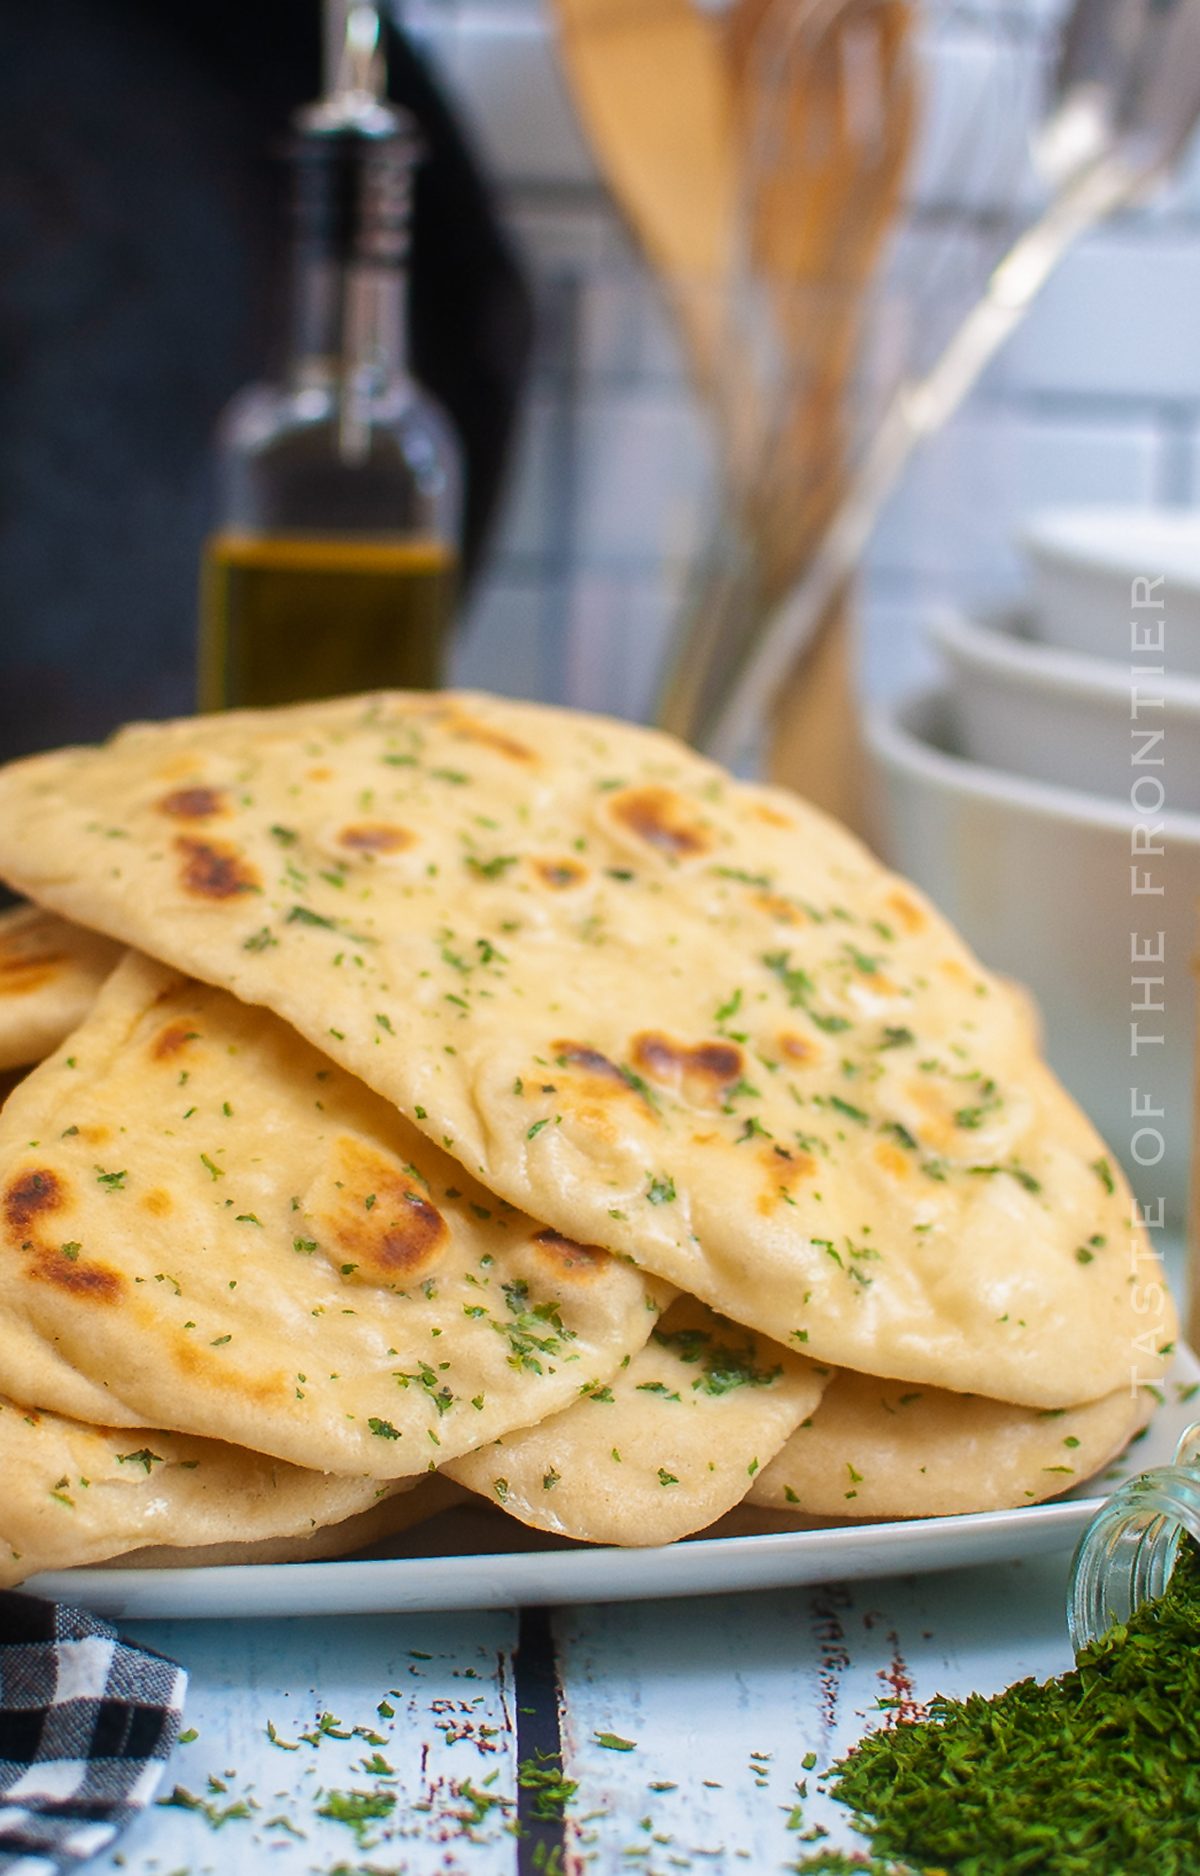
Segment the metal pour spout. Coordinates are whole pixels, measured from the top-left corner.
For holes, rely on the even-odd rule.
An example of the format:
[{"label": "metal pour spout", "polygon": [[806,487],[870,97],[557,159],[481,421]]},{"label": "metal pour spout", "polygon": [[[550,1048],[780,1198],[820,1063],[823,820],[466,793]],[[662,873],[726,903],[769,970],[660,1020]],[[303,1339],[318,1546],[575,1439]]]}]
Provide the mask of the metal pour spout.
[{"label": "metal pour spout", "polygon": [[344,129],[368,136],[390,135],[397,128],[397,113],[385,103],[387,75],[380,16],[372,0],[324,0],[323,94],[320,100],[302,110],[295,121],[302,130],[330,134]]}]

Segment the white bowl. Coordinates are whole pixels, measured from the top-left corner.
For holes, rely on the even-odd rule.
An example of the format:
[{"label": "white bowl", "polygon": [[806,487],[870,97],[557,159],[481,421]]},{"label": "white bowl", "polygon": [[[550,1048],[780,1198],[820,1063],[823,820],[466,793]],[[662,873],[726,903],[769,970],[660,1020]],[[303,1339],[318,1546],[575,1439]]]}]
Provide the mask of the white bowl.
[{"label": "white bowl", "polygon": [[[1197,897],[1200,892],[1200,816],[1169,812],[1163,817],[1165,856],[1138,860],[1139,879],[1149,870],[1162,895],[1131,897],[1131,844],[1136,814],[1125,805],[989,769],[953,754],[948,746],[945,694],[926,694],[868,712],[867,739],[880,783],[883,846],[887,859],[929,893],[987,964],[1028,984],[1042,1008],[1048,1059],[1123,1163],[1143,1206],[1164,1198],[1166,1219],[1178,1226],[1186,1207],[1195,1030],[1195,997],[1189,961],[1195,946]],[[1154,951],[1163,932],[1165,963],[1131,963],[1131,932]],[[1165,1039],[1132,1052],[1131,1024]],[[1165,977],[1162,987],[1130,990],[1134,973]],[[1140,1101],[1163,1115],[1132,1116],[1132,1088]],[[1135,1000],[1164,1001],[1163,1013],[1132,1010]]]},{"label": "white bowl", "polygon": [[[1126,663],[1164,665],[1168,671],[1200,673],[1200,509],[1137,509],[1121,507],[1051,508],[1031,517],[1018,537],[1032,564],[1039,633],[1048,643]],[[1133,604],[1143,599],[1165,604]]]},{"label": "white bowl", "polygon": [[[927,635],[951,668],[954,745],[966,757],[1009,772],[1126,801],[1139,776],[1160,779],[1171,809],[1200,814],[1200,679],[1180,676],[1131,678],[1129,665],[1032,643],[1027,615],[1008,613],[984,621],[945,611],[932,618]],[[1131,720],[1132,686],[1138,687],[1138,716]],[[1146,785],[1138,796],[1152,802],[1157,790]],[[1146,741],[1156,731],[1166,732],[1162,741]]]}]

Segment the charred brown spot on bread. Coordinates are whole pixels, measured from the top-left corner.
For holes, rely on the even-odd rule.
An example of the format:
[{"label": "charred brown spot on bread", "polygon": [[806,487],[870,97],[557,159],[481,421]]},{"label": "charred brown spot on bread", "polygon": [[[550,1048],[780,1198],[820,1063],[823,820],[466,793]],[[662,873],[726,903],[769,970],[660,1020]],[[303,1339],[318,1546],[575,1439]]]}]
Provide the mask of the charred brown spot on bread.
[{"label": "charred brown spot on bread", "polygon": [[583,882],[588,876],[586,867],[570,859],[549,860],[540,859],[533,862],[534,870],[546,886],[556,890],[563,890]]},{"label": "charred brown spot on bread", "polygon": [[17,1175],[6,1189],[3,1200],[5,1220],[12,1234],[21,1235],[47,1214],[64,1209],[68,1203],[69,1193],[64,1183],[52,1170],[45,1168],[31,1168]]},{"label": "charred brown spot on bread", "polygon": [[156,1061],[172,1061],[192,1042],[199,1039],[197,1032],[188,1023],[180,1021],[170,1024],[158,1034],[151,1046],[151,1058]]},{"label": "charred brown spot on bread", "polygon": [[114,1304],[120,1300],[125,1290],[125,1282],[120,1273],[103,1264],[65,1256],[44,1246],[39,1246],[36,1260],[26,1272],[30,1279],[47,1283],[79,1299],[104,1304]]},{"label": "charred brown spot on bread", "polygon": [[338,844],[358,853],[391,854],[403,852],[416,843],[417,835],[407,828],[393,823],[370,822],[352,824],[342,828],[337,836]]},{"label": "charred brown spot on bread", "polygon": [[179,1332],[170,1345],[170,1352],[176,1366],[186,1375],[199,1379],[212,1395],[229,1394],[239,1395],[260,1406],[268,1407],[288,1402],[294,1389],[294,1382],[289,1389],[288,1378],[281,1373],[262,1375],[247,1374],[238,1369],[235,1357],[232,1361],[223,1349],[212,1350],[187,1332]]},{"label": "charred brown spot on bread", "polygon": [[817,1173],[817,1164],[811,1155],[797,1147],[788,1148],[764,1146],[758,1153],[758,1161],[766,1175],[764,1186],[758,1195],[757,1208],[762,1215],[771,1215],[778,1206],[789,1202],[793,1189]]},{"label": "charred brown spot on bread", "polygon": [[593,1076],[624,1086],[628,1085],[619,1068],[602,1053],[589,1045],[561,1039],[551,1045],[553,1055],[558,1065],[578,1068]]},{"label": "charred brown spot on bread", "polygon": [[100,1146],[108,1143],[113,1137],[112,1129],[106,1125],[101,1123],[83,1124],[78,1127],[78,1140],[90,1146]]},{"label": "charred brown spot on bread", "polygon": [[[556,1068],[573,1070],[569,1083],[555,1082],[558,1099],[570,1120],[599,1138],[610,1141],[614,1138],[610,1122],[600,1120],[604,1109],[588,1102],[609,1104],[617,1093],[637,1103],[644,1115],[655,1116],[657,1112],[653,1094],[634,1070],[620,1067],[591,1045],[561,1040],[550,1044]],[[577,1099],[578,1095],[585,1097],[581,1104]]]},{"label": "charred brown spot on bread", "polygon": [[160,799],[157,804],[159,812],[176,819],[191,821],[207,820],[228,813],[228,803],[224,790],[215,787],[198,785],[175,790]]},{"label": "charred brown spot on bread", "polygon": [[333,1234],[340,1250],[359,1264],[356,1271],[342,1273],[361,1281],[401,1278],[405,1283],[424,1277],[437,1265],[450,1236],[445,1219],[428,1198],[413,1188],[392,1191],[376,1203],[386,1207],[377,1224],[367,1217],[360,1220],[339,1219]]},{"label": "charred brown spot on bread", "polygon": [[173,843],[182,863],[180,882],[185,891],[201,899],[223,900],[261,889],[261,877],[239,849],[227,842],[202,841],[180,836]]},{"label": "charred brown spot on bread", "polygon": [[708,1041],[689,1046],[659,1032],[640,1032],[631,1040],[631,1057],[636,1068],[657,1084],[683,1094],[684,1098],[696,1105],[720,1104],[742,1075],[743,1057],[741,1049],[729,1041]]},{"label": "charred brown spot on bread", "polygon": [[924,930],[928,922],[927,916],[922,908],[901,891],[897,890],[890,894],[886,902],[888,908],[907,933],[916,933]]},{"label": "charred brown spot on bread", "polygon": [[416,1173],[357,1141],[344,1138],[337,1143],[331,1167],[310,1193],[305,1207],[316,1238],[346,1281],[404,1286],[427,1277],[437,1267],[450,1241],[449,1227]]},{"label": "charred brown spot on bread", "polygon": [[813,1064],[820,1060],[822,1052],[819,1045],[811,1039],[799,1036],[792,1032],[784,1032],[778,1038],[778,1046],[781,1054],[786,1060],[797,1063]]},{"label": "charred brown spot on bread", "polygon": [[565,1107],[566,1116],[574,1133],[582,1133],[590,1137],[592,1143],[610,1148],[617,1142],[618,1132],[608,1108],[588,1104],[584,1105]]},{"label": "charred brown spot on bread", "polygon": [[599,1246],[583,1244],[547,1227],[535,1235],[533,1242],[539,1248],[540,1258],[558,1279],[567,1274],[576,1282],[589,1281],[609,1263],[609,1253]]},{"label": "charred brown spot on bread", "polygon": [[169,1193],[162,1188],[154,1188],[145,1194],[140,1201],[145,1210],[156,1216],[165,1216],[170,1213],[173,1208],[173,1202]]},{"label": "charred brown spot on bread", "polygon": [[471,742],[490,749],[512,761],[530,764],[536,763],[537,757],[534,751],[507,734],[467,716],[456,715],[450,720],[449,729],[456,739]]},{"label": "charred brown spot on bread", "polygon": [[759,1162],[772,1173],[777,1182],[784,1184],[814,1175],[817,1170],[817,1162],[809,1153],[796,1146],[784,1147],[777,1144],[761,1148],[758,1155]]},{"label": "charred brown spot on bread", "polygon": [[654,784],[628,790],[612,798],[610,811],[613,818],[652,849],[669,858],[677,859],[691,857],[708,852],[713,844],[710,832],[696,817],[692,804],[666,786]]},{"label": "charred brown spot on bread", "polygon": [[61,953],[37,956],[0,957],[0,996],[22,996],[32,994],[61,975],[69,961]]},{"label": "charred brown spot on bread", "polygon": [[800,907],[782,895],[764,891],[758,891],[753,896],[753,902],[775,922],[790,926],[800,925],[806,922],[806,916]]}]

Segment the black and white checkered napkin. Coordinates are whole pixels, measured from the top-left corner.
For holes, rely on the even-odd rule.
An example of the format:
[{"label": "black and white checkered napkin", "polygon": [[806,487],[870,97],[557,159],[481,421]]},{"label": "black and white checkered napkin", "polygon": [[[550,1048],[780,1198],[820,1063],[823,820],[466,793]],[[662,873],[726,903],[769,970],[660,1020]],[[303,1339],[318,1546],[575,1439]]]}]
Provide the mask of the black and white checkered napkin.
[{"label": "black and white checkered napkin", "polygon": [[179,1730],[187,1673],[169,1660],[120,1640],[112,1626],[87,1613],[10,1592],[0,1592],[0,1871],[7,1876],[58,1876],[105,1849],[152,1797]]}]

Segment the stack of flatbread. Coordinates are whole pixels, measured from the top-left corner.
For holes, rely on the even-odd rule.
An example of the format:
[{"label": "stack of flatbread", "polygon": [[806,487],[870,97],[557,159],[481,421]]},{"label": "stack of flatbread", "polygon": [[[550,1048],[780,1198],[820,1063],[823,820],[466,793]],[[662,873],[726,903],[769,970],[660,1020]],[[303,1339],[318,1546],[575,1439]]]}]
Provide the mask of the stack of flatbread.
[{"label": "stack of flatbread", "polygon": [[1131,1243],[1144,1281],[1154,1262],[1115,1161],[1039,1059],[1025,1003],[977,962],[934,910],[840,828],[786,793],[740,783],[667,737],[579,713],[452,693],[377,697],[132,727],[105,746],[35,756],[0,773],[0,876],[30,903],[0,922],[0,1067],[35,1062],[0,1110],[0,1576],[133,1553],[148,1561],[332,1555],[399,1528],[466,1491],[559,1536],[636,1546],[704,1530],[744,1502],[769,1522],[934,1515],[1025,1504],[1058,1493],[1103,1465],[1147,1417],[1129,1374],[1146,1342],[1129,1283]]}]

